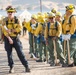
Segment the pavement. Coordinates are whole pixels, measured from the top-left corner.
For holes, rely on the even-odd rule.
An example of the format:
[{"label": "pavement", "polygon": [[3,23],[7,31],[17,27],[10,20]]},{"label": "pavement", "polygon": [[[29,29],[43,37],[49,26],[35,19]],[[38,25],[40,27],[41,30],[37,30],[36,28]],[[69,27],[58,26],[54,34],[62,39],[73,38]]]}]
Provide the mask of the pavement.
[{"label": "pavement", "polygon": [[29,48],[29,44],[28,39],[25,35],[25,37],[20,37],[21,42],[22,40],[23,47],[23,51],[25,55],[25,56],[28,61],[31,71],[30,73],[26,73],[25,70],[24,66],[22,65],[18,57],[17,56],[17,55],[14,48],[13,49],[13,58],[15,65],[15,73],[9,74],[8,70],[9,72],[8,62],[7,64],[8,60],[7,62],[7,57],[6,52],[4,48],[4,44],[0,44],[0,75],[76,75],[76,67],[72,67],[68,68],[69,67],[63,68],[61,66],[57,66],[51,67],[48,63],[44,62],[36,62],[35,59],[31,58],[30,59]]}]

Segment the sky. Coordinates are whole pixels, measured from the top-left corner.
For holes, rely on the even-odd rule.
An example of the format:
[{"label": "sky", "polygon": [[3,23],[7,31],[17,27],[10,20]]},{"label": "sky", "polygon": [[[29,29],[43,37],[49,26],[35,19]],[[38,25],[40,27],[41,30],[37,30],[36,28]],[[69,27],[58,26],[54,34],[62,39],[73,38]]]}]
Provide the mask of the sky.
[{"label": "sky", "polygon": [[[23,10],[27,9],[28,11],[35,12],[40,12],[40,0],[0,0],[0,9],[4,9],[9,5],[11,5],[20,10],[20,9]],[[41,0],[42,4],[42,12],[48,11],[47,12],[51,10],[53,8],[57,9],[59,11],[64,11],[65,10],[65,6],[69,4],[73,4],[76,5],[76,0]]]}]

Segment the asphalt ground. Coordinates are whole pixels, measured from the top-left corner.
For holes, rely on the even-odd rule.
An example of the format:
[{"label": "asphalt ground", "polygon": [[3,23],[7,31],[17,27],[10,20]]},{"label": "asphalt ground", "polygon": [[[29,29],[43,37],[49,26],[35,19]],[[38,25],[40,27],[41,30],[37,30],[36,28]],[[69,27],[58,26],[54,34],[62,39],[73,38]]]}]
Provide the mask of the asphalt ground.
[{"label": "asphalt ground", "polygon": [[24,66],[22,65],[18,57],[17,56],[17,55],[14,48],[13,49],[13,59],[15,64],[14,68],[15,66],[15,72],[11,74],[9,73],[9,69],[7,61],[7,57],[6,52],[4,48],[4,44],[0,44],[0,75],[76,75],[76,67],[75,66],[73,67],[68,67],[64,68],[60,66],[53,66],[53,67],[48,64],[49,63],[43,62],[36,62],[36,60],[32,58],[30,58],[29,50],[29,46],[28,37],[26,36],[22,37],[20,37],[20,39],[22,42],[23,47],[23,51],[25,55],[25,56],[28,61],[31,71],[30,73],[26,73],[25,70]]}]

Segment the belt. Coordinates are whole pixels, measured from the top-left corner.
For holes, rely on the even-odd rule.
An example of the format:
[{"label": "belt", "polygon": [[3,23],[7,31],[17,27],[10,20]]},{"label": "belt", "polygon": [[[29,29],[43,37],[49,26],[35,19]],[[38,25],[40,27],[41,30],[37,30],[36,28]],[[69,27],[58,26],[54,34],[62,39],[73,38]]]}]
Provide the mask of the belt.
[{"label": "belt", "polygon": [[14,37],[15,36],[11,37],[10,35],[11,39],[16,39],[17,37],[18,36]]},{"label": "belt", "polygon": [[66,33],[70,32],[70,30],[67,30]]},{"label": "belt", "polygon": [[56,36],[48,36],[48,38],[52,38]]}]

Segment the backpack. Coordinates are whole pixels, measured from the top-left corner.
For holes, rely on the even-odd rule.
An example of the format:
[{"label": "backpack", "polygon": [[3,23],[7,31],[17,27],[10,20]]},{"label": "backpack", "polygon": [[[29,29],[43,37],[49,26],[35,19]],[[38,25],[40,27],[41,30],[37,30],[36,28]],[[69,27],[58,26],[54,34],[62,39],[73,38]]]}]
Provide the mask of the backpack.
[{"label": "backpack", "polygon": [[74,14],[70,16],[69,19],[69,24],[71,24],[71,19],[74,15],[75,17],[76,15],[75,16]]},{"label": "backpack", "polygon": [[[56,31],[58,31],[58,26],[57,28],[58,22],[56,21],[55,23]],[[48,25],[48,31],[49,33],[50,26],[50,22],[46,25]]]},{"label": "backpack", "polygon": [[[14,23],[18,24],[18,19],[15,15],[14,19],[15,19]],[[6,21],[6,25],[8,25],[8,17],[5,18],[7,18]],[[13,28],[14,28],[14,27],[13,26]]]},{"label": "backpack", "polygon": [[[74,15],[75,17],[76,15],[75,16],[74,14],[70,16],[69,19],[69,24],[71,24],[71,19]],[[62,22],[62,26],[64,24],[65,20],[65,18]]]},{"label": "backpack", "polygon": [[[18,23],[18,19],[15,15],[14,18],[14,24],[18,24],[19,22]],[[6,27],[8,24],[8,17],[6,17]],[[21,30],[19,33],[15,32],[14,33],[14,34],[18,35],[16,34],[21,34]],[[13,23],[12,25],[13,29],[14,29]]]}]

